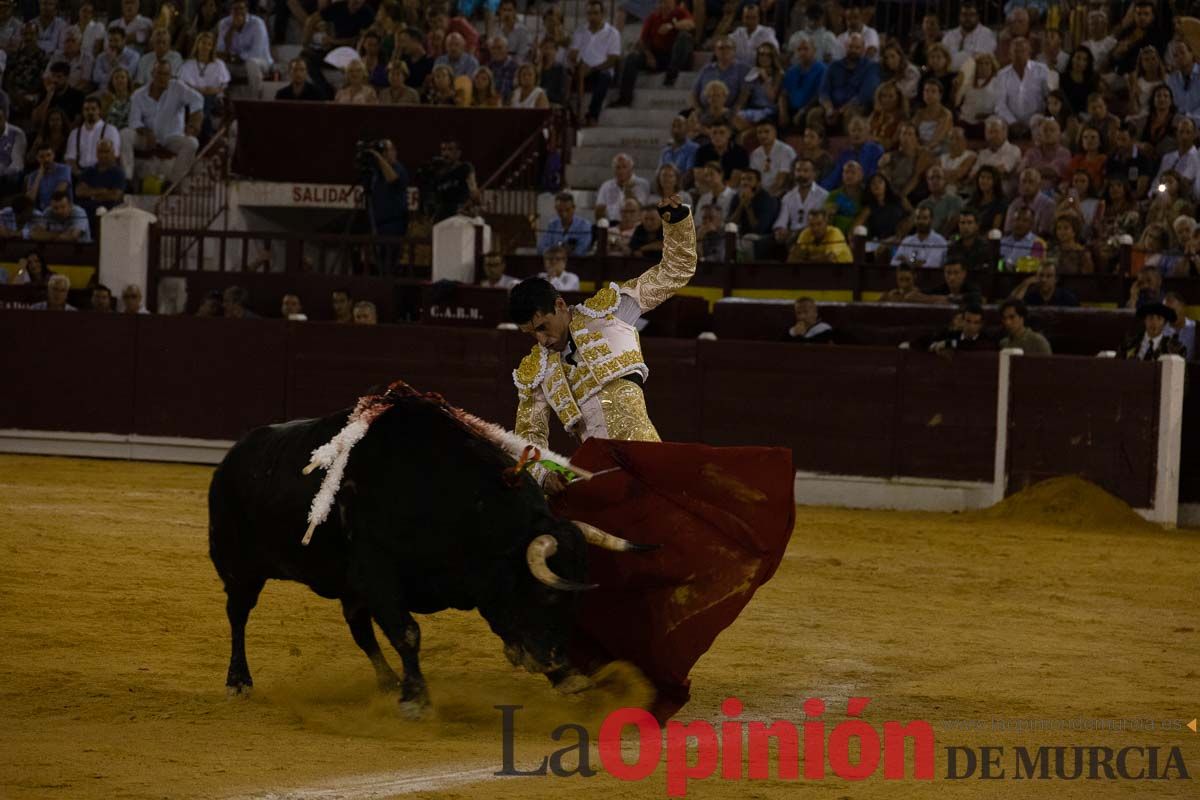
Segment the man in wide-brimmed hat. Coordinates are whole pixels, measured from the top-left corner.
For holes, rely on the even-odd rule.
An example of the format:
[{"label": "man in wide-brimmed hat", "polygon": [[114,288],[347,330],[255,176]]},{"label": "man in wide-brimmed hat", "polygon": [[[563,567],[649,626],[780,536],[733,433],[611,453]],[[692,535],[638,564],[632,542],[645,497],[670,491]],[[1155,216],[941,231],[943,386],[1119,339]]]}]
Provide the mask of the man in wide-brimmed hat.
[{"label": "man in wide-brimmed hat", "polygon": [[1167,325],[1175,322],[1177,318],[1176,311],[1161,302],[1145,303],[1137,309],[1137,316],[1144,324],[1144,331],[1127,338],[1120,351],[1120,358],[1152,361],[1163,355],[1177,355],[1187,358],[1186,348],[1182,345],[1174,332],[1165,330]]}]

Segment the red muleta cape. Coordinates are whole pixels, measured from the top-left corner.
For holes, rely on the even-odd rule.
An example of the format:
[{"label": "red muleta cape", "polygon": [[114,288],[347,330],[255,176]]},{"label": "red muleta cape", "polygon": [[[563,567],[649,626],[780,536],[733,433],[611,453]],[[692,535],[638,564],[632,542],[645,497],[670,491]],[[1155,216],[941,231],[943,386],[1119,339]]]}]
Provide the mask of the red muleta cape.
[{"label": "red muleta cape", "polygon": [[712,447],[695,444],[612,441],[592,438],[582,445],[571,462],[593,472],[620,466],[619,470],[575,483],[552,500],[551,507],[559,517],[584,521],[632,542],[661,545],[661,549],[646,553],[618,553],[590,548],[589,580],[600,587],[584,595],[572,644],[573,660],[590,668],[615,660],[627,660],[638,667],[658,690],[653,712],[662,721],[676,713],[690,699],[688,672],[721,631],[731,625],[759,587],[772,577],[782,558],[794,524],[794,469],[790,449],[759,447]]}]

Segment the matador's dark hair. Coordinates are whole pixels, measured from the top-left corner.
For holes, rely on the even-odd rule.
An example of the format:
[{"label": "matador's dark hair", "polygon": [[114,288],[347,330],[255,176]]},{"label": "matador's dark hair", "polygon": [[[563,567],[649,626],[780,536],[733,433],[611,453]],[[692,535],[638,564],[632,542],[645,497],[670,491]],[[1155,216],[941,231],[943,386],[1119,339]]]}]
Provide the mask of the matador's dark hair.
[{"label": "matador's dark hair", "polygon": [[549,314],[554,313],[556,301],[561,295],[545,278],[532,277],[524,280],[512,288],[510,295],[509,314],[513,323],[520,325],[530,322],[536,313]]}]

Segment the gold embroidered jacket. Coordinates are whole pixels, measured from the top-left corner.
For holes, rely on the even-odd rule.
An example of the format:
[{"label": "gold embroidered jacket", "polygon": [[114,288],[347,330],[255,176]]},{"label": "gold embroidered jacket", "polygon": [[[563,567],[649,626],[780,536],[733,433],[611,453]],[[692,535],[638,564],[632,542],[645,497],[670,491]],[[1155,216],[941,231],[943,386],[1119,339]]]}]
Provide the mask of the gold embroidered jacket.
[{"label": "gold embroidered jacket", "polygon": [[651,427],[648,434],[638,435],[643,426],[618,424],[611,413],[605,414],[600,401],[606,387],[626,375],[638,373],[644,381],[649,373],[642,354],[637,331],[632,322],[616,316],[624,298],[630,298],[641,314],[655,308],[688,283],[696,269],[695,221],[690,216],[676,223],[664,222],[664,244],[661,262],[637,278],[620,284],[612,283],[572,310],[570,331],[576,347],[575,364],[564,363],[560,354],[536,344],[513,373],[519,399],[515,432],[536,444],[548,446],[548,409],[553,408],[565,428],[582,440],[598,434],[609,438],[658,438]]}]

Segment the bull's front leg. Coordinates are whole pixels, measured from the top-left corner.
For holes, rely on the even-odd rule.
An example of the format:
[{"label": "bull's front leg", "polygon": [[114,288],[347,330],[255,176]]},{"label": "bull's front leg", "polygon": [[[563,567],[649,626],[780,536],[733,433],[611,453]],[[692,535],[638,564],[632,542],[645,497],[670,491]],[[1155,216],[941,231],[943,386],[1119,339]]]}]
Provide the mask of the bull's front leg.
[{"label": "bull's front leg", "polygon": [[430,703],[427,687],[419,666],[420,628],[410,613],[399,602],[385,602],[379,605],[372,603],[371,609],[372,615],[401,658],[404,672],[402,683],[401,708],[405,715],[411,718],[420,718]]}]

